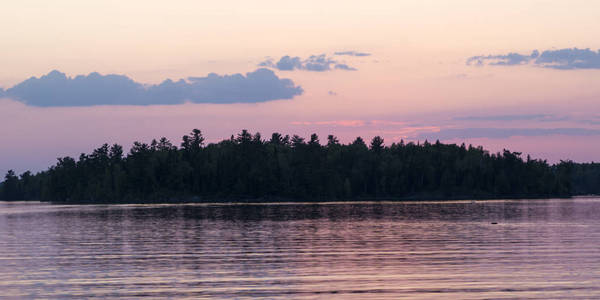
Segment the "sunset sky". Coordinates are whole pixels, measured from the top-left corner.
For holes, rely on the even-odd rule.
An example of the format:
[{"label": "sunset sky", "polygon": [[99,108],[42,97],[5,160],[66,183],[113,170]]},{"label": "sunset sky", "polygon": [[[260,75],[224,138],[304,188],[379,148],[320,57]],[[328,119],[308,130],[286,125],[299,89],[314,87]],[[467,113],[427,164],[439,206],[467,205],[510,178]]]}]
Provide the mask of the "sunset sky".
[{"label": "sunset sky", "polygon": [[315,131],[324,141],[327,134],[337,135],[343,143],[360,136],[368,139],[380,134],[386,142],[440,140],[444,142],[481,145],[495,152],[506,148],[550,160],[600,161],[600,4],[596,1],[477,1],[473,0],[357,1],[136,1],[25,0],[2,3],[0,22],[0,172],[46,169],[59,157],[88,152],[105,142],[130,146],[134,140],[146,142],[164,135],[178,145],[182,135],[199,127],[210,143],[247,129],[268,136],[273,132],[306,136]]}]

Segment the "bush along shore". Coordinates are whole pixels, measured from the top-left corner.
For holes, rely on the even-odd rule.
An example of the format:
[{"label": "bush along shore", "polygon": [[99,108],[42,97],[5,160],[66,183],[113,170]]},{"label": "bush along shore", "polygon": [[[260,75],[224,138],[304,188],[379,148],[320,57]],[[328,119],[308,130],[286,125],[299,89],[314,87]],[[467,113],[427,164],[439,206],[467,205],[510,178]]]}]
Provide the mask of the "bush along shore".
[{"label": "bush along shore", "polygon": [[508,151],[491,153],[479,147],[452,144],[399,142],[386,146],[382,137],[375,137],[368,143],[359,137],[349,144],[342,144],[331,134],[322,143],[316,133],[307,138],[276,133],[265,139],[258,133],[252,134],[246,130],[226,140],[206,145],[200,130],[195,129],[184,137],[178,147],[165,138],[146,143],[135,142],[126,155],[121,145],[103,145],[88,154],[81,154],[78,159],[63,157],[47,170],[34,174],[26,172],[18,176],[9,170],[0,186],[0,200],[35,200],[68,203],[126,203],[300,201],[463,199],[568,197],[575,194],[598,193],[600,176],[598,164],[576,164],[569,161],[551,165],[542,160],[521,157],[521,153]]}]

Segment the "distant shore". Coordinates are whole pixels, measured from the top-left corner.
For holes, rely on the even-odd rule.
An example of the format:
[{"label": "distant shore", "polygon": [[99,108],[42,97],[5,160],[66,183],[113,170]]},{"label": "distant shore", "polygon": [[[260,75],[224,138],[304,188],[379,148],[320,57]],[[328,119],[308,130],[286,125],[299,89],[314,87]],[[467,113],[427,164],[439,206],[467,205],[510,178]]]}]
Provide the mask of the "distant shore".
[{"label": "distant shore", "polygon": [[592,195],[581,195],[565,197],[559,197],[546,195],[534,196],[530,195],[526,196],[498,197],[489,196],[469,197],[465,196],[461,197],[441,197],[425,196],[419,197],[415,196],[411,197],[394,198],[388,197],[374,198],[370,197],[347,199],[301,199],[273,197],[251,198],[247,197],[231,198],[208,198],[192,197],[184,199],[142,200],[118,201],[47,201],[31,200],[44,203],[57,204],[82,205],[115,204],[246,204],[267,203],[271,204],[284,203],[321,203],[342,202],[347,203],[358,202],[418,202],[437,201],[441,202],[446,201],[477,201],[500,200],[524,200],[547,199],[593,198],[598,196]]}]

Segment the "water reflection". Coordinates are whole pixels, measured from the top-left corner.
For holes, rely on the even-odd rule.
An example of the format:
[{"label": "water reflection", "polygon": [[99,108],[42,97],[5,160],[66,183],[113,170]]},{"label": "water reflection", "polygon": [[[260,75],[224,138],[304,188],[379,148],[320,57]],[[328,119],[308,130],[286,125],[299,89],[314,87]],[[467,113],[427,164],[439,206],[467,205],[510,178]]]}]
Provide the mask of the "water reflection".
[{"label": "water reflection", "polygon": [[250,298],[366,298],[413,299],[450,298],[473,299],[502,298],[593,298],[600,295],[600,222],[597,217],[600,210],[600,199],[571,199],[567,200],[534,200],[395,203],[347,203],[260,205],[157,205],[69,206],[23,203],[0,203],[0,290],[5,296],[35,298],[129,297]]}]

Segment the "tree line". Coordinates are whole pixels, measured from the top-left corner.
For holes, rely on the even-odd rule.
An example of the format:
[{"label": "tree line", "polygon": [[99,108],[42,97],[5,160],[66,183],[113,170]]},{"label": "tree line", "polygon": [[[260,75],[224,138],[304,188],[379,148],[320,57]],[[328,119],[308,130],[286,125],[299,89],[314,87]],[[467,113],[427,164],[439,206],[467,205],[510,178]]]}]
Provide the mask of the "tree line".
[{"label": "tree line", "polygon": [[400,142],[386,146],[382,137],[376,136],[367,144],[360,136],[348,144],[342,144],[331,134],[322,144],[316,133],[306,139],[297,135],[290,136],[274,133],[266,140],[259,133],[251,133],[246,130],[228,139],[206,145],[200,130],[194,129],[190,134],[184,135],[178,147],[165,138],[145,143],[135,142],[126,155],[121,145],[103,145],[88,154],[81,154],[78,159],[63,157],[47,170],[34,174],[26,172],[18,176],[9,170],[0,186],[0,198],[4,200],[34,200],[75,203],[176,202],[182,201],[307,200],[408,199],[450,199],[564,197],[587,191],[590,185],[598,189],[600,167],[596,164],[580,165],[571,162],[549,165],[547,161],[521,157],[521,153],[506,150],[493,154],[479,147],[452,144]]}]

